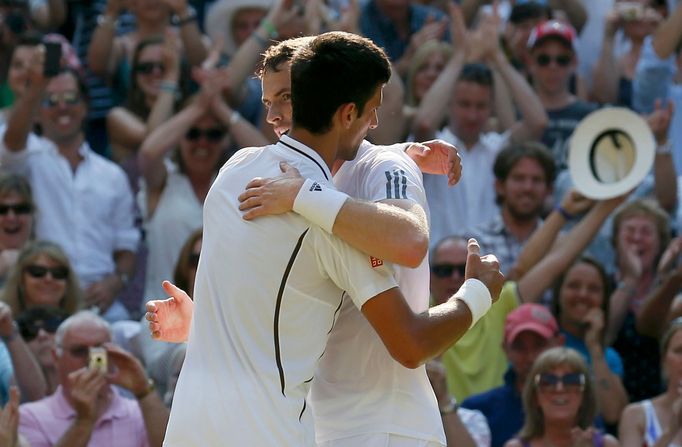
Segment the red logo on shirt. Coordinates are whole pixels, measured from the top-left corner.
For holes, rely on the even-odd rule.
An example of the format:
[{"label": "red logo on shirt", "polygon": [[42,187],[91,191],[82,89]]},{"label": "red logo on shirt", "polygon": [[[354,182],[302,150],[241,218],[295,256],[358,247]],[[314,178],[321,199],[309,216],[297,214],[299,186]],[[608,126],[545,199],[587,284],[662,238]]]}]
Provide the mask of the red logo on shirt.
[{"label": "red logo on shirt", "polygon": [[383,260],[370,256],[370,259],[372,268],[375,268],[383,265]]}]

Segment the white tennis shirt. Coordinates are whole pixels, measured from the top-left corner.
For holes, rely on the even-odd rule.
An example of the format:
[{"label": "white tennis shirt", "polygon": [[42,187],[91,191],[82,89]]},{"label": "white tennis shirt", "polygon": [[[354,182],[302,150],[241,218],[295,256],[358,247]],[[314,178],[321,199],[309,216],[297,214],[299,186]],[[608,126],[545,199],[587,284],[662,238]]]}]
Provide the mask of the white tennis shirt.
[{"label": "white tennis shirt", "polygon": [[235,154],[220,171],[205,201],[202,252],[196,277],[194,318],[191,326],[185,361],[177,385],[164,445],[168,447],[209,446],[313,446],[314,438],[311,413],[305,401],[319,359],[322,355],[342,302],[343,291],[347,289],[359,309],[369,298],[397,285],[388,267],[371,267],[370,258],[293,213],[265,217],[249,222],[243,220],[237,197],[254,176],[273,177],[280,174],[279,161],[286,161],[298,168],[303,176],[330,185],[331,173],[320,156],[302,143],[285,136],[276,145],[243,149]]},{"label": "white tennis shirt", "polygon": [[[409,370],[394,360],[373,328],[346,294],[337,322],[332,331],[312,385],[311,394],[317,441],[322,442],[367,433],[391,433],[445,445],[445,437],[437,402],[424,367]],[[335,187],[355,198],[373,202],[394,199],[405,199],[421,205],[428,215],[428,207],[421,174],[417,166],[403,151],[372,145],[365,141],[361,146],[355,159],[344,163],[334,177]],[[421,313],[429,308],[429,270],[427,256],[416,269],[395,265],[394,270],[402,292],[414,312]]]}]

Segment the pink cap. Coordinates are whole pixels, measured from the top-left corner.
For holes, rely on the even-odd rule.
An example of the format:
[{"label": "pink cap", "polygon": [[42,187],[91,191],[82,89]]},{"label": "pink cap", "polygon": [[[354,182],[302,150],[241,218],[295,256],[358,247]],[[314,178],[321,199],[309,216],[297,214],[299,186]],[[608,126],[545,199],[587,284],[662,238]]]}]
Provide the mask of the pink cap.
[{"label": "pink cap", "polygon": [[571,25],[557,20],[548,20],[534,27],[531,32],[527,45],[531,49],[535,47],[547,38],[552,37],[562,40],[568,45],[575,50],[576,31]]},{"label": "pink cap", "polygon": [[531,331],[536,333],[547,339],[551,338],[557,334],[559,330],[558,324],[549,310],[543,305],[531,303],[527,303],[521,305],[507,315],[505,322],[505,343],[511,343],[522,331]]}]

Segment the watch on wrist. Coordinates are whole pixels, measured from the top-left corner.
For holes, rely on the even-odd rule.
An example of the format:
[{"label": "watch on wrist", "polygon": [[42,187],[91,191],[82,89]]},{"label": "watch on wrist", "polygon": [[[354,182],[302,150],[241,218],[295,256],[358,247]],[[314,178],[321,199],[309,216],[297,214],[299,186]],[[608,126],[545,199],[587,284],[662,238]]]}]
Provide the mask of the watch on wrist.
[{"label": "watch on wrist", "polygon": [[171,24],[175,26],[182,26],[189,23],[194,22],[197,18],[197,14],[195,9],[191,5],[187,5],[187,7],[184,13],[180,15],[174,14],[171,18]]},{"label": "watch on wrist", "polygon": [[443,405],[439,405],[439,408],[441,416],[444,416],[449,414],[456,413],[459,407],[458,401],[454,397],[450,397],[450,398],[447,403]]},{"label": "watch on wrist", "polygon": [[149,378],[147,380],[147,386],[142,392],[135,394],[135,397],[138,401],[143,399],[153,392],[155,389],[155,383],[153,379]]}]

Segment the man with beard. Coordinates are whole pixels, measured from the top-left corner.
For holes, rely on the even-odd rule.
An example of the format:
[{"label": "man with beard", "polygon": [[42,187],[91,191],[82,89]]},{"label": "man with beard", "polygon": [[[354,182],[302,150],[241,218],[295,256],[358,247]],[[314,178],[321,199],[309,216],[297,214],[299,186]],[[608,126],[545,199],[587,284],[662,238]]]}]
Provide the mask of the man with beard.
[{"label": "man with beard", "polygon": [[551,193],[556,171],[555,165],[551,154],[542,144],[529,142],[510,146],[502,150],[495,159],[494,167],[496,200],[500,208],[499,213],[490,220],[465,231],[468,236],[476,238],[484,252],[495,253],[499,260],[501,271],[506,274],[513,265],[524,244],[530,236],[540,225],[543,206],[547,198]]}]

